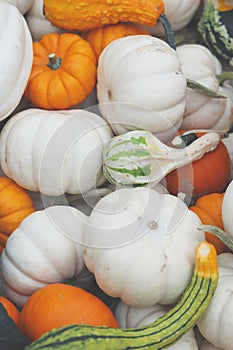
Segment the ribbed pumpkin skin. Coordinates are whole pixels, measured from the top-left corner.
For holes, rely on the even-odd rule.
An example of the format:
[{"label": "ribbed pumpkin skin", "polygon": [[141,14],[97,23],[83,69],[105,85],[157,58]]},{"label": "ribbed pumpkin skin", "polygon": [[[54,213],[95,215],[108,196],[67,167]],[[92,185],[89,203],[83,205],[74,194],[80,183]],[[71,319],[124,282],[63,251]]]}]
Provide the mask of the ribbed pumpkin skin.
[{"label": "ribbed pumpkin skin", "polygon": [[[80,103],[90,94],[96,83],[96,65],[97,63],[94,51],[88,41],[84,40],[81,36],[73,33],[50,33],[43,36],[41,40],[33,43],[33,60],[32,69],[25,92],[25,94],[34,105],[41,108],[49,110],[67,109]],[[57,58],[62,60],[51,68],[48,66],[49,62],[49,55],[54,54]]]},{"label": "ribbed pumpkin skin", "polygon": [[83,34],[83,37],[91,44],[93,48],[97,58],[99,57],[104,48],[114,40],[127,36],[132,35],[138,35],[140,34],[149,35],[148,31],[136,25],[128,23],[122,24],[124,23],[121,23],[117,24],[113,24],[89,31],[88,32]]},{"label": "ribbed pumpkin skin", "polygon": [[22,220],[26,217],[31,213],[35,211],[35,208],[32,200],[28,193],[11,179],[3,177],[0,177],[0,253],[1,253],[6,243],[7,239],[12,232],[18,227]]},{"label": "ribbed pumpkin skin", "polygon": [[[222,204],[224,193],[211,193],[198,198],[194,205],[189,207],[189,209],[196,213],[202,221],[202,224],[218,226],[219,228],[223,229],[222,212]],[[205,235],[208,242],[213,244],[218,254],[223,253],[226,247],[224,243],[218,238],[210,233],[206,232]]]},{"label": "ribbed pumpkin skin", "polygon": [[45,17],[54,25],[67,30],[86,31],[98,28],[105,25],[114,24],[121,22],[129,22],[138,23],[149,26],[152,26],[156,24],[160,14],[164,12],[164,5],[162,0],[137,0],[133,1],[129,0],[114,1],[98,0],[86,0],[83,2],[75,0],[71,1],[63,0],[55,1],[57,0],[44,0],[44,9]]},{"label": "ribbed pumpkin skin", "polygon": [[23,334],[31,340],[38,339],[41,335],[54,328],[58,328],[66,325],[77,324],[85,324],[95,326],[105,326],[114,328],[118,327],[117,321],[110,308],[106,305],[98,298],[93,294],[82,289],[71,285],[59,283],[54,283],[40,289],[33,294],[27,301],[23,307],[19,319],[19,327]]},{"label": "ribbed pumpkin skin", "polygon": [[[189,165],[185,166],[173,171],[166,176],[166,184],[168,191],[172,194],[176,195],[180,192],[191,194],[194,197],[198,197],[206,194],[215,192],[222,193],[225,189],[230,180],[230,171],[231,163],[230,159],[229,154],[225,145],[221,141],[214,151],[205,154],[202,158],[198,160],[193,162],[191,166]],[[202,133],[197,133],[198,138]]]},{"label": "ribbed pumpkin skin", "polygon": [[18,327],[19,320],[19,317],[20,313],[16,306],[8,299],[6,297],[0,296],[0,302],[4,308],[7,312],[9,316],[15,323]]}]

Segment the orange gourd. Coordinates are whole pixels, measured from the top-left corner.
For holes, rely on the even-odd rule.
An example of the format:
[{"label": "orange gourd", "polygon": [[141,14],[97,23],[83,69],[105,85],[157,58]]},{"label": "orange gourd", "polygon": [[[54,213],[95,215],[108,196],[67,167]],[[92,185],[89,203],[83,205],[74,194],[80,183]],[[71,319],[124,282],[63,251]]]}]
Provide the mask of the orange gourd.
[{"label": "orange gourd", "polygon": [[17,326],[18,326],[19,321],[19,317],[20,313],[16,306],[8,299],[6,297],[0,296],[0,302],[4,308],[7,312],[8,316],[14,321]]},{"label": "orange gourd", "polygon": [[[215,192],[220,193],[224,191],[230,180],[231,164],[230,156],[226,147],[222,141],[221,141],[217,147],[211,152],[205,154],[201,159],[194,161],[191,165],[187,165],[173,171],[168,174],[165,179],[166,181],[166,187],[171,194],[176,195],[180,192],[191,195],[194,199],[206,194]],[[199,137],[204,134],[200,132],[196,133],[197,137]],[[184,133],[181,130],[179,134]]]},{"label": "orange gourd", "polygon": [[91,92],[96,84],[97,70],[97,61],[93,50],[90,43],[77,34],[71,33],[64,33],[60,34],[54,33],[50,33],[43,36],[40,41],[33,43],[33,60],[31,72],[25,92],[26,97],[37,107],[44,109],[51,110],[67,109],[73,106],[80,104]]},{"label": "orange gourd", "polygon": [[139,23],[148,26],[155,26],[161,14],[164,13],[164,4],[162,0],[116,0],[85,0],[85,2],[76,0],[71,1],[63,0],[55,1],[57,0],[44,0],[44,12],[46,19],[56,26],[68,30],[83,31],[87,31],[111,24],[115,24],[121,22]]},{"label": "orange gourd", "polygon": [[35,208],[32,200],[28,193],[11,179],[4,177],[0,177],[0,255],[5,245],[7,240],[10,234],[18,227],[22,220],[30,214],[35,211]]},{"label": "orange gourd", "polygon": [[[203,225],[204,224],[217,226],[223,230],[222,211],[222,204],[224,193],[211,193],[200,197],[196,200],[195,204],[189,207],[189,209],[196,213],[200,219]],[[225,244],[217,237],[208,232],[205,232],[206,240],[214,245],[217,252],[219,254],[224,252],[226,248]]]},{"label": "orange gourd", "polygon": [[148,35],[150,34],[144,29],[136,25],[128,23],[119,23],[117,24],[113,24],[89,31],[83,34],[83,36],[92,46],[98,60],[98,58],[101,53],[106,46],[116,39],[131,35],[137,35],[141,34]]},{"label": "orange gourd", "polygon": [[21,332],[31,340],[35,340],[48,331],[54,328],[58,328],[66,325],[77,324],[85,324],[95,326],[104,326],[116,328],[118,327],[117,321],[110,308],[100,299],[93,294],[75,286],[59,283],[55,283],[44,287],[32,294],[23,307],[20,314],[19,325]]}]

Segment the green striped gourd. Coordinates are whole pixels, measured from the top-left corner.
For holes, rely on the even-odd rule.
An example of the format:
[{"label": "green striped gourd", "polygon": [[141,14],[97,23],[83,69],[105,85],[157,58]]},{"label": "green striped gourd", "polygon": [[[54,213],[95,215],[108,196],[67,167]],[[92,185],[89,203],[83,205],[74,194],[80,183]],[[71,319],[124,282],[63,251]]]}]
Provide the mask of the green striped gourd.
[{"label": "green striped gourd", "polygon": [[199,21],[198,25],[198,29],[205,43],[214,54],[220,58],[227,60],[231,64],[233,65],[233,6],[232,1],[222,0],[205,0],[203,12]]},{"label": "green striped gourd", "polygon": [[[155,185],[171,171],[201,158],[205,153],[215,149],[221,139],[220,135],[214,132],[210,132],[197,139],[187,146],[183,148],[179,146],[175,148],[167,146],[151,133],[149,131],[135,130],[112,138],[106,145],[104,149],[103,162],[103,171],[105,176],[110,183],[116,184],[122,186],[151,184]],[[181,142],[183,141],[177,137]]]},{"label": "green striped gourd", "polygon": [[204,241],[199,244],[196,249],[196,256],[195,267],[191,281],[189,285],[177,305],[164,315],[148,326],[140,328],[130,328],[126,329],[118,328],[97,327],[82,325],[71,325],[50,331],[26,347],[26,350],[52,349],[65,350],[73,349],[78,350],[122,350],[139,349],[154,350],[165,349],[169,347],[173,344],[197,323],[208,306],[211,300],[218,283],[218,272],[217,255],[214,246]]}]

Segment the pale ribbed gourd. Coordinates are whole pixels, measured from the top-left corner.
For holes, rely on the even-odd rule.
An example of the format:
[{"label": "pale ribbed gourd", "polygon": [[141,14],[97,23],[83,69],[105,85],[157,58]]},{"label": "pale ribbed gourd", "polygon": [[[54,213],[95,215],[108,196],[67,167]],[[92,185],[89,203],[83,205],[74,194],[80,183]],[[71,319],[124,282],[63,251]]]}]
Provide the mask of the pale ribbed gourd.
[{"label": "pale ribbed gourd", "polygon": [[153,185],[160,182],[168,173],[175,169],[199,159],[207,152],[213,151],[221,140],[221,136],[217,133],[213,132],[208,133],[197,139],[185,148],[172,148],[163,143],[150,132],[141,130],[135,130],[112,138],[107,144],[104,150],[104,159],[103,169],[105,177],[112,183],[122,186],[137,185],[143,185],[148,184]]}]

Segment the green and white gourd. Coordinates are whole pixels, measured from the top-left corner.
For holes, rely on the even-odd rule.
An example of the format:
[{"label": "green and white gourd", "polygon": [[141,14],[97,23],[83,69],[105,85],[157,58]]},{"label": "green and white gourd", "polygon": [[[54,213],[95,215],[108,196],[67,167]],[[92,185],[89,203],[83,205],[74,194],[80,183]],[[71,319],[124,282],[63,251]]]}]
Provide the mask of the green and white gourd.
[{"label": "green and white gourd", "polygon": [[188,287],[177,305],[150,325],[139,328],[132,328],[126,329],[118,328],[96,327],[81,325],[72,325],[50,331],[39,339],[29,345],[26,350],[51,349],[55,348],[61,350],[77,349],[88,350],[125,350],[136,349],[159,350],[168,348],[180,339],[188,330],[192,329],[201,317],[208,307],[217,286],[218,280],[218,273],[217,258],[215,248],[207,242],[202,242],[196,249],[196,264],[192,279]]},{"label": "green and white gourd", "polygon": [[107,144],[104,150],[103,165],[103,170],[106,177],[110,182],[121,186],[138,185],[143,185],[147,184],[154,185],[159,182],[170,172],[175,169],[191,163],[195,160],[199,159],[207,152],[213,151],[221,140],[220,134],[214,132],[210,132],[197,139],[185,148],[173,148],[168,146],[162,142],[150,132],[141,130],[135,130],[112,138]]},{"label": "green and white gourd", "polygon": [[233,23],[232,19],[233,13],[233,8],[232,1],[222,0],[205,0],[203,13],[198,24],[198,29],[201,34],[204,41],[213,53],[219,57],[227,61],[233,66]]}]

